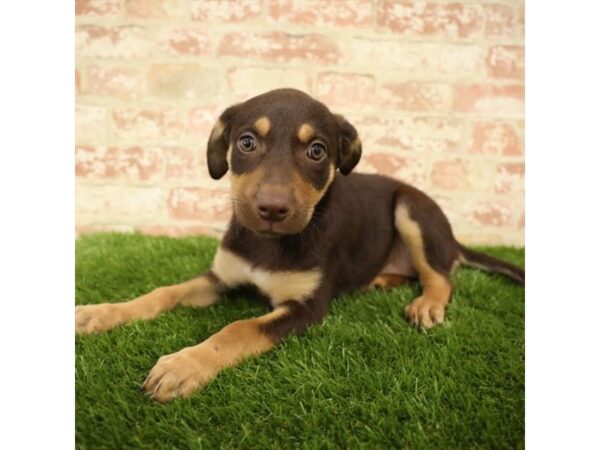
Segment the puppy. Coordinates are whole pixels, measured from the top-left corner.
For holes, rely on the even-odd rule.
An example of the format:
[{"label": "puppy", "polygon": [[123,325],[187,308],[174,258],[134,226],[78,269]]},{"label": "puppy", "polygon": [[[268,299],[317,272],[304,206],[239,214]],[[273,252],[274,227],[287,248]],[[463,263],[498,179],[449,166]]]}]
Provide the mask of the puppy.
[{"label": "puppy", "polygon": [[265,352],[291,334],[300,332],[323,319],[332,300],[340,294],[369,286],[392,287],[411,279],[419,279],[423,293],[405,308],[405,318],[413,325],[426,328],[442,323],[451,297],[451,274],[461,263],[503,274],[518,283],[524,284],[524,272],[521,268],[466,248],[456,241],[448,221],[438,205],[424,193],[400,181],[378,175],[350,174],[361,157],[361,143],[356,130],[344,117],[332,113],[326,106],[300,91],[280,88],[224,110],[214,128],[208,141],[207,160],[211,177],[218,180],[229,171],[232,192],[233,216],[209,271],[187,282],[160,288],[129,302],[80,306],[76,310],[76,331],[80,333],[100,332],[137,319],[150,319],[177,306],[208,307],[229,289],[243,285],[253,285],[269,299],[273,311],[256,318],[232,323],[199,344],[160,358],[143,384],[144,391],[160,403],[187,396],[205,385],[225,367],[235,366],[247,357]]}]

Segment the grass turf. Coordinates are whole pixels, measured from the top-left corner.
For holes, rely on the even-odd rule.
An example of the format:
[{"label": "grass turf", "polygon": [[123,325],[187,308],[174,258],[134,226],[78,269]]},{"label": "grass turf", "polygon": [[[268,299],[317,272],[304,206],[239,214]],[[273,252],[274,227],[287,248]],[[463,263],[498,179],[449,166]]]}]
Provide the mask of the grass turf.
[{"label": "grass turf", "polygon": [[[144,447],[160,449],[271,448],[522,448],[524,444],[524,289],[501,278],[470,269],[460,269],[454,277],[454,297],[444,325],[423,333],[409,327],[402,317],[403,309],[417,294],[416,286],[346,295],[336,300],[323,324],[291,338],[271,352],[224,371],[207,388],[188,399],[163,405],[152,402],[139,389],[149,370],[160,356],[199,342],[232,321],[262,314],[267,310],[246,293],[236,293],[207,309],[178,308],[152,321],[139,321],[99,335],[76,337],[76,446],[82,449],[114,449]],[[80,304],[129,299],[161,286],[186,280],[209,267],[218,241],[201,237],[179,239],[113,234],[82,236],[76,244],[76,302]],[[484,248],[488,253],[522,265],[525,251],[505,248]]]}]

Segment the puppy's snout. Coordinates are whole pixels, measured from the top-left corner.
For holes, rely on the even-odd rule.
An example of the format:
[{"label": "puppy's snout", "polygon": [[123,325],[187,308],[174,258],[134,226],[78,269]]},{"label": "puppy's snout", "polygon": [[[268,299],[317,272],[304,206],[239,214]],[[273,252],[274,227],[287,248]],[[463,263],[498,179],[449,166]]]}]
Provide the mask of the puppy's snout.
[{"label": "puppy's snout", "polygon": [[289,214],[291,209],[290,204],[289,196],[282,192],[270,191],[263,191],[258,194],[257,197],[256,209],[259,216],[266,221],[274,223],[283,221]]}]

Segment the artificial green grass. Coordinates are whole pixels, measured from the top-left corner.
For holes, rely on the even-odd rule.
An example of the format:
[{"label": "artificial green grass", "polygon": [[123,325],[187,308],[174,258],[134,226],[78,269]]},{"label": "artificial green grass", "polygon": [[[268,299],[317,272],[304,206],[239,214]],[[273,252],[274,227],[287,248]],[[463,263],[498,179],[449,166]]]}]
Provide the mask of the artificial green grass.
[{"label": "artificial green grass", "polygon": [[[267,310],[247,292],[238,292],[207,309],[178,308],[152,321],[139,321],[99,335],[76,337],[76,447],[83,449],[118,449],[131,448],[176,449],[399,448],[456,449],[479,448],[522,448],[524,444],[524,289],[498,276],[461,268],[454,277],[454,297],[444,325],[423,333],[412,328],[403,320],[403,309],[417,294],[417,286],[406,286],[386,291],[371,290],[337,298],[323,324],[289,339],[270,352],[221,373],[208,387],[189,398],[164,405],[151,401],[140,392],[141,383],[160,356],[200,342],[230,322],[263,314]],[[83,304],[130,299],[160,286],[184,281],[209,268],[218,241],[201,237],[179,239],[113,234],[82,236],[76,244],[76,303]],[[523,266],[524,251],[505,248],[485,248],[489,253]]]}]

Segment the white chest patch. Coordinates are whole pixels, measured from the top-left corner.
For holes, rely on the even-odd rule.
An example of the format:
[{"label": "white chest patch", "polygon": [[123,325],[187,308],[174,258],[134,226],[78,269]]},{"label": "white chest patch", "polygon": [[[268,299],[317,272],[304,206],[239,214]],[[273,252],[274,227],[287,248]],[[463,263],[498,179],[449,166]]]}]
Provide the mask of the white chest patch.
[{"label": "white chest patch", "polygon": [[317,269],[305,271],[269,271],[251,266],[251,264],[239,256],[219,246],[213,262],[212,271],[227,287],[233,287],[245,284],[253,284],[263,293],[269,297],[274,307],[288,300],[302,301],[308,299],[318,287],[323,274]]}]

